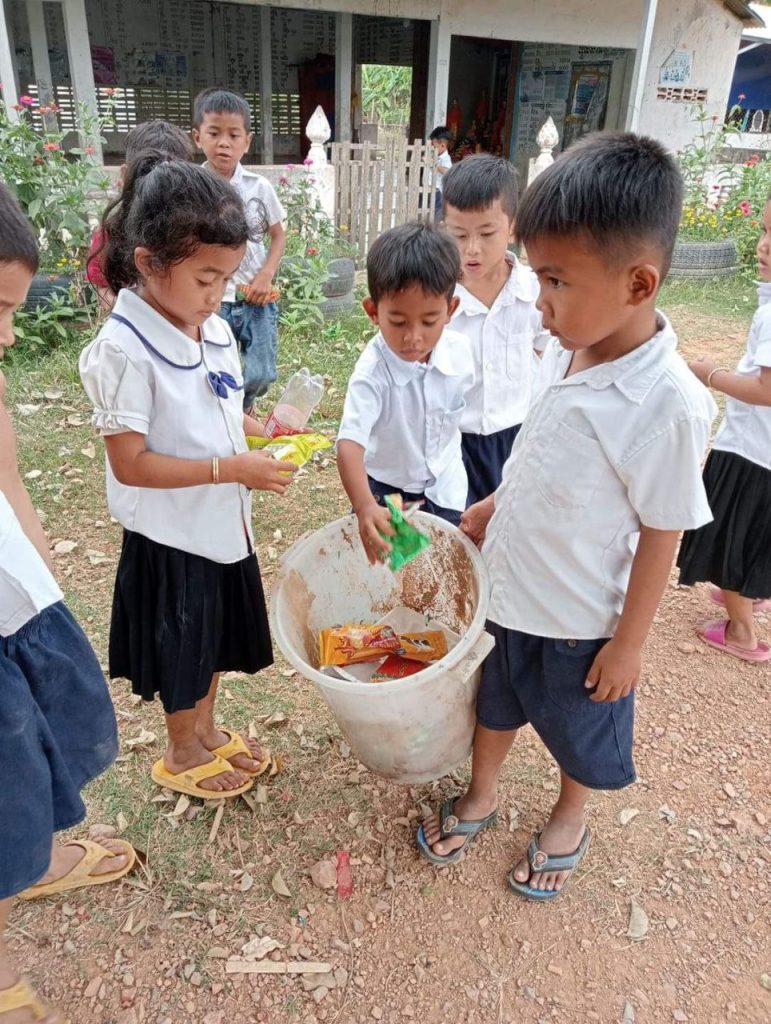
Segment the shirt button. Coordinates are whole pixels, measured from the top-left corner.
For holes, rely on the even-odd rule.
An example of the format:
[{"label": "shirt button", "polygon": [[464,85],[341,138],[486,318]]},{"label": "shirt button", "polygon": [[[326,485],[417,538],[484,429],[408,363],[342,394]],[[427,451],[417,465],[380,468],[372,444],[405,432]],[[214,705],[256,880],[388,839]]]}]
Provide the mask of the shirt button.
[{"label": "shirt button", "polygon": [[552,393],[555,393],[559,391],[559,387],[557,386],[552,386],[550,390],[551,390]]},{"label": "shirt button", "polygon": [[485,365],[485,367],[488,371],[493,369],[493,363],[488,361]]},{"label": "shirt button", "polygon": [[577,640],[573,639],[568,639],[567,642],[568,647],[573,648],[577,647]]}]

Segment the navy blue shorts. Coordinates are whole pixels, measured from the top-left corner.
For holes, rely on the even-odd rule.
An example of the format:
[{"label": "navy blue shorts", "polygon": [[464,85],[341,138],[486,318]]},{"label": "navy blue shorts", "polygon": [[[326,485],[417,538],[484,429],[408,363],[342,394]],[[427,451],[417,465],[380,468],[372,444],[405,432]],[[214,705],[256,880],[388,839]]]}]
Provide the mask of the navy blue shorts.
[{"label": "navy blue shorts", "polygon": [[5,781],[0,793],[0,900],[14,896],[39,880],[49,868],[53,833],[82,822],[87,812],[80,793],[85,784],[103,772],[117,756],[118,740],[114,711],[104,676],[89,642],[63,603],[57,603],[42,611],[10,637],[0,637],[0,777]]},{"label": "navy blue shorts", "polygon": [[522,425],[519,424],[488,435],[462,433],[462,451],[464,464],[467,474],[469,487],[467,501],[467,507],[486,498],[497,490],[501,483],[503,468],[511,453],[513,444]]},{"label": "navy blue shorts", "polygon": [[496,646],[485,661],[477,702],[477,722],[485,728],[501,731],[518,729],[529,722],[566,775],[586,787],[604,790],[620,789],[636,781],[633,759],[634,693],[615,702],[593,702],[584,684],[595,657],[608,640],[567,640],[535,637],[488,622],[486,628],[496,641]]},{"label": "navy blue shorts", "polygon": [[380,505],[385,505],[385,497],[398,492],[406,504],[417,501],[422,501],[421,510],[441,518],[459,528],[461,517],[461,511],[445,508],[437,505],[423,495],[406,492],[393,485],[383,484],[368,475],[368,480],[371,492]]},{"label": "navy blue shorts", "polygon": [[229,325],[238,343],[242,358],[244,381],[244,408],[248,413],[257,398],[263,397],[277,377],[278,307],[274,301],[262,306],[241,301],[223,303],[219,312]]}]

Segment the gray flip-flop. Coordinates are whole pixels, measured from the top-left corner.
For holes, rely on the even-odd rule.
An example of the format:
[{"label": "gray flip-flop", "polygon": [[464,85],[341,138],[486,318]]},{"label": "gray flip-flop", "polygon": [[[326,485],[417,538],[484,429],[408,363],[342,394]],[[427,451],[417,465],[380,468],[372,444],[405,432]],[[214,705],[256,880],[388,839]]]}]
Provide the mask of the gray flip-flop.
[{"label": "gray flip-flop", "polygon": [[541,832],[534,835],[528,847],[527,856],[531,876],[536,873],[545,873],[571,870],[571,874],[559,890],[547,890],[535,889],[527,883],[519,882],[514,875],[516,864],[511,870],[508,877],[508,884],[512,890],[525,898],[535,901],[548,901],[558,897],[573,876],[572,874],[583,858],[589,845],[591,833],[587,826],[578,846],[571,854],[561,855],[551,855],[540,849]]},{"label": "gray flip-flop", "polygon": [[455,797],[444,801],[439,810],[440,824],[440,841],[455,836],[463,836],[467,838],[461,847],[444,856],[437,855],[432,850],[426,839],[423,824],[418,829],[416,835],[417,844],[421,856],[435,866],[444,867],[458,862],[467,850],[471,842],[480,832],[496,823],[498,815],[497,809],[483,819],[460,820],[454,813],[454,806],[459,797]]}]

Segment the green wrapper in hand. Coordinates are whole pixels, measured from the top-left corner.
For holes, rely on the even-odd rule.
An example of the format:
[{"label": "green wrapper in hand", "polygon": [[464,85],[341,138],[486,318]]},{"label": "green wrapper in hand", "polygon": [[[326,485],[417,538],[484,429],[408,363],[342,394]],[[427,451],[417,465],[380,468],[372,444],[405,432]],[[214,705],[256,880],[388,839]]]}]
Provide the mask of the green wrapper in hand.
[{"label": "green wrapper in hand", "polygon": [[430,546],[431,542],[429,537],[410,523],[404,516],[397,497],[388,495],[384,498],[391,515],[391,520],[396,536],[384,538],[392,545],[389,560],[390,567],[395,573],[421,554]]}]

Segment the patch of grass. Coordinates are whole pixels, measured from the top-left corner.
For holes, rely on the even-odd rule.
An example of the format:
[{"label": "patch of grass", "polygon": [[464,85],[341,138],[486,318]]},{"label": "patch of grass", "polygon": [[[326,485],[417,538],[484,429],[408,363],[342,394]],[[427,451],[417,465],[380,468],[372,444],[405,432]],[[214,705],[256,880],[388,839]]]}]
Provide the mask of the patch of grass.
[{"label": "patch of grass", "polygon": [[664,283],[659,300],[659,305],[667,314],[671,311],[674,319],[675,311],[735,319],[738,317],[750,319],[756,308],[757,298],[755,286],[744,276],[703,279],[670,278]]}]

